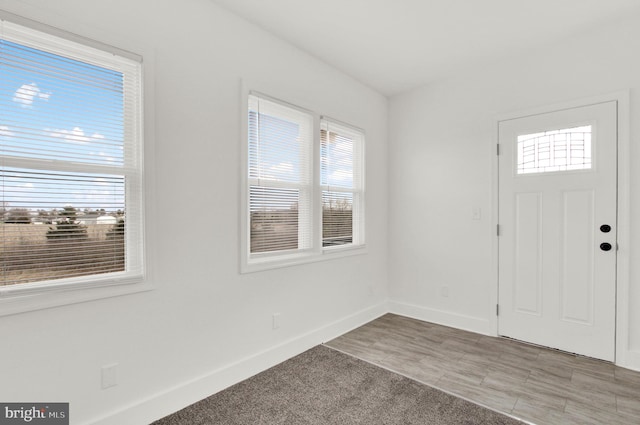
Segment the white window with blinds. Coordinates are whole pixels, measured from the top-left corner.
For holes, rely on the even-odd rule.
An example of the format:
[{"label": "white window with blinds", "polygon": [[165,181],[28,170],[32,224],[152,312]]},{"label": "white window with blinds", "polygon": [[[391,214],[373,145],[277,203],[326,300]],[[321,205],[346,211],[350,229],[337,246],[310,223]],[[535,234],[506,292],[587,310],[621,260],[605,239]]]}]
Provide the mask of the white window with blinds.
[{"label": "white window with blinds", "polygon": [[248,109],[246,133],[247,141],[243,172],[245,219],[242,224],[242,271],[247,272],[324,259],[357,248],[364,248],[364,135],[360,130],[327,118],[322,118],[317,114],[258,93],[249,93],[248,98]]},{"label": "white window with blinds", "polygon": [[0,24],[0,199],[0,295],[22,294],[31,291],[80,288],[141,281],[144,272],[143,251],[142,107],[141,60],[133,55],[124,55],[78,42],[76,35],[67,38],[2,20]]},{"label": "white window with blinds", "polygon": [[312,249],[312,236],[313,168],[311,163],[313,144],[313,116],[307,112],[264,98],[253,95],[249,97],[248,127],[249,131],[249,190],[250,254],[252,258],[256,258],[304,252]]},{"label": "white window with blinds", "polygon": [[322,247],[327,248],[348,245],[364,245],[364,136],[361,131],[323,117],[320,123],[321,140],[320,157],[320,181],[322,197]]}]

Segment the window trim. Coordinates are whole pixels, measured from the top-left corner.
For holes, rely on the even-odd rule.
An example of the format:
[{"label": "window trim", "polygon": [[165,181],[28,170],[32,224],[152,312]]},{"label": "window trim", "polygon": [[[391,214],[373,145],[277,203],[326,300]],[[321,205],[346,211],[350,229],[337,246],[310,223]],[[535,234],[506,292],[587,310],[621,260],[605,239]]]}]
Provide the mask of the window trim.
[{"label": "window trim", "polygon": [[48,36],[52,36],[84,46],[92,48],[118,56],[142,63],[143,61],[143,56],[136,53],[77,34],[40,22],[29,19],[0,9],[0,21],[7,21],[41,33]]},{"label": "window trim", "polygon": [[[312,110],[249,88],[245,81],[242,81],[240,108],[241,112],[240,173],[240,242],[239,246],[240,270],[242,274],[275,269],[357,255],[367,254],[367,247],[365,243],[365,217],[366,195],[365,186],[366,176],[365,172],[366,156],[366,133],[360,128],[320,114]],[[313,174],[312,191],[313,195],[312,206],[312,245],[310,249],[301,251],[251,255],[250,250],[249,171],[249,145],[248,140],[249,132],[248,111],[250,95],[254,95],[290,108],[311,114],[313,118],[313,155],[311,159]],[[360,244],[350,244],[327,247],[322,247],[322,188],[320,184],[320,128],[321,120],[325,120],[358,133],[362,136],[360,165],[362,174],[361,195],[363,199],[361,203],[362,217],[359,221]]]},{"label": "window trim", "polygon": [[[146,215],[145,210],[145,138],[144,125],[147,118],[144,110],[145,96],[144,92],[146,68],[140,55],[4,11],[0,9],[0,20],[14,28],[15,33],[24,33],[24,39],[20,36],[6,36],[10,41],[63,56],[71,57],[111,69],[127,66],[137,62],[133,67],[137,82],[135,101],[125,103],[125,140],[134,140],[132,148],[125,146],[124,150],[129,150],[122,168],[98,166],[92,172],[85,168],[84,172],[99,173],[116,173],[126,176],[125,191],[127,210],[127,221],[136,223],[135,239],[128,233],[126,243],[127,248],[126,261],[135,265],[135,271],[128,268],[120,272],[112,272],[102,276],[98,274],[12,285],[0,286],[0,316],[140,292],[152,289],[148,280],[146,263],[147,251],[145,228]],[[81,167],[66,164],[53,166],[47,165],[43,169],[66,169],[76,173]],[[30,169],[39,161],[32,159]],[[21,160],[15,158],[14,163],[19,164]]]}]

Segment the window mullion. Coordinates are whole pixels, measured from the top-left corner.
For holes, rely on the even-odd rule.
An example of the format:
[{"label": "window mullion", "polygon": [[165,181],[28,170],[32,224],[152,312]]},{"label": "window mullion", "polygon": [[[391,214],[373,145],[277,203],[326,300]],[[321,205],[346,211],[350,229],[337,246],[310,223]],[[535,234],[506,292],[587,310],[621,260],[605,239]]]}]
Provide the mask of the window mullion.
[{"label": "window mullion", "polygon": [[[313,223],[313,249],[315,253],[320,253],[322,246],[322,188],[320,184],[321,180],[321,162],[322,158],[321,149],[321,136],[320,131],[314,130],[313,156],[312,160],[313,168],[313,207],[312,211],[314,212]],[[320,129],[320,118],[317,114],[314,118],[314,129]]]}]

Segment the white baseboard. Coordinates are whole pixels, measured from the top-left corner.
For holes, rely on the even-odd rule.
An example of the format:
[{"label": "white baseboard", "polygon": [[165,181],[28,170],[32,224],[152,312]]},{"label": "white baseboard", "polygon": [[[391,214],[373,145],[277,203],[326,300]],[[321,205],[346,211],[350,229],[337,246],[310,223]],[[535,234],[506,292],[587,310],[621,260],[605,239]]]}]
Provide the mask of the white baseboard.
[{"label": "white baseboard", "polygon": [[218,392],[301,353],[317,345],[330,340],[377,318],[388,312],[387,304],[384,302],[361,311],[251,356],[220,368],[195,379],[182,383],[165,391],[135,402],[106,416],[87,422],[93,425],[121,425],[149,423],[181,409],[193,403]]},{"label": "white baseboard", "polygon": [[468,316],[458,314],[409,304],[403,302],[390,300],[388,303],[390,313],[396,314],[424,321],[438,324],[468,331],[485,335],[493,335],[491,327],[491,323],[489,320]]},{"label": "white baseboard", "polygon": [[636,371],[640,371],[640,352],[636,351],[627,351],[623,357],[623,361],[617,364],[618,366]]},{"label": "white baseboard", "polygon": [[[492,335],[490,321],[482,319],[395,301],[388,301],[363,310],[261,352],[215,370],[195,379],[182,383],[157,394],[135,402],[106,416],[87,422],[92,425],[122,425],[148,423],[170,414],[276,365],[317,345],[330,340],[388,313],[396,314],[424,321],[452,327],[486,335]],[[624,363],[618,366],[640,371],[640,352],[628,351],[624,357]]]}]

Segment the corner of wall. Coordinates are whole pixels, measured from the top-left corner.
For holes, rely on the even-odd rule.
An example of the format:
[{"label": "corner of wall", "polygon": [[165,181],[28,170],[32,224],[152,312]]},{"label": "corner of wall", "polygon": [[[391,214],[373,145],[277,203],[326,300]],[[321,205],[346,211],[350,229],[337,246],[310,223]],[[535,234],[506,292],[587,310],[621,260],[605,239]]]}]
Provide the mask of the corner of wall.
[{"label": "corner of wall", "polygon": [[424,307],[393,300],[389,300],[388,303],[390,313],[396,314],[424,321],[460,329],[480,334],[493,336],[491,322],[485,319]]}]

